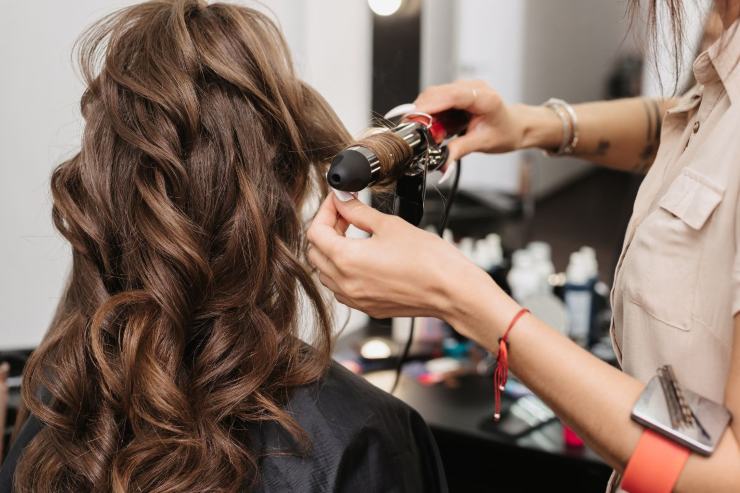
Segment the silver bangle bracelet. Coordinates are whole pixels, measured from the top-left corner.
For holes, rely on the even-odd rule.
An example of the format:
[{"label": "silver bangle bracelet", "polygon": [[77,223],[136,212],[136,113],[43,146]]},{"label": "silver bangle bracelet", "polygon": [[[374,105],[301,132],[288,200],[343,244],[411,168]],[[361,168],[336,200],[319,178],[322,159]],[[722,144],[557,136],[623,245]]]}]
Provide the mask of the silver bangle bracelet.
[{"label": "silver bangle bracelet", "polygon": [[579,132],[577,116],[572,106],[564,100],[556,98],[551,98],[542,105],[554,111],[561,120],[563,127],[563,138],[560,147],[554,151],[546,151],[547,155],[561,156],[574,154],[579,138]]}]

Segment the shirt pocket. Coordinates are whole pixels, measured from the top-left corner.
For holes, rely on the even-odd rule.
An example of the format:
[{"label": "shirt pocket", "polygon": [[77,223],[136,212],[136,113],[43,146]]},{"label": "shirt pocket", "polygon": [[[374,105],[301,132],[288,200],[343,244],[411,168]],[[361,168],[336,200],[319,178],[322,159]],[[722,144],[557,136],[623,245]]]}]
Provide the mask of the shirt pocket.
[{"label": "shirt pocket", "polygon": [[693,169],[684,168],[658,202],[658,208],[649,214],[637,229],[624,264],[625,294],[635,303],[656,319],[675,328],[686,331],[691,329],[697,281],[704,248],[704,228],[722,198],[724,189]]}]

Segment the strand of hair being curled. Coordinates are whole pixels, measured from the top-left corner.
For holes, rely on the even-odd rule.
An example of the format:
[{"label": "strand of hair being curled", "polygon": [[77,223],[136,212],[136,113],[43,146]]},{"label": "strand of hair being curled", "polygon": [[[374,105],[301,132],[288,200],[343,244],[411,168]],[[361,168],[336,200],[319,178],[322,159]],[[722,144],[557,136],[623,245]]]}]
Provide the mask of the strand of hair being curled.
[{"label": "strand of hair being curled", "polygon": [[[72,245],[73,263],[69,283],[47,335],[28,363],[23,382],[23,405],[45,425],[23,452],[14,478],[17,492],[239,491],[258,481],[258,453],[250,445],[250,425],[265,421],[275,421],[295,438],[291,452],[305,451],[304,433],[283,407],[291,388],[317,380],[327,368],[330,351],[330,321],[323,299],[305,265],[301,206],[311,190],[323,185],[324,164],[350,140],[348,134],[322,98],[295,75],[284,40],[271,20],[250,8],[192,0],[151,1],[116,12],[91,28],[79,43],[80,64],[88,86],[81,101],[86,124],[80,152],[55,170],[52,179],[54,224]],[[297,338],[303,298],[314,309],[317,331],[311,347]]]},{"label": "strand of hair being curled", "polygon": [[407,142],[392,132],[387,129],[379,129],[352,144],[367,148],[378,158],[381,179],[373,185],[373,189],[379,190],[387,189],[392,185],[407,171],[407,163],[412,156],[413,151]]}]

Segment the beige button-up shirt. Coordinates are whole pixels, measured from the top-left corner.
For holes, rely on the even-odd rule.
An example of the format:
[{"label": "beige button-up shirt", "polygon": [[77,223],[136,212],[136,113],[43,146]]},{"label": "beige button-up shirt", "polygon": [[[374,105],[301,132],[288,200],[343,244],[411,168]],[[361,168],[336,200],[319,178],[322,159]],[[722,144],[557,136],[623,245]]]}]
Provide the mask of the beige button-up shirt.
[{"label": "beige button-up shirt", "polygon": [[737,21],[718,42],[696,59],[693,68],[697,84],[665,115],[658,154],[638,193],[616,270],[612,296],[613,318],[611,330],[613,344],[623,370],[645,384],[664,363],[672,365],[680,382],[686,387],[715,401],[722,403],[730,364],[734,327],[733,318],[740,308],[740,66],[740,30]]}]

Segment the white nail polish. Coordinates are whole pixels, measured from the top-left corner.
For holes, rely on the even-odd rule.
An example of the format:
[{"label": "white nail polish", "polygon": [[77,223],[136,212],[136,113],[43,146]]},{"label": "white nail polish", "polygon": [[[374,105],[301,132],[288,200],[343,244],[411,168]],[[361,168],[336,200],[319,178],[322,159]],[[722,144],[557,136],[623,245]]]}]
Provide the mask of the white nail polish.
[{"label": "white nail polish", "polygon": [[456,166],[457,166],[456,162],[452,162],[447,168],[438,182],[440,185],[444,183],[454,174]]},{"label": "white nail polish", "polygon": [[397,106],[388,111],[383,118],[390,119],[407,114],[412,112],[416,110],[415,104],[411,103],[406,103]]},{"label": "white nail polish", "polygon": [[336,189],[332,189],[338,199],[342,202],[346,202],[353,199],[357,197],[357,193],[355,192],[349,192],[341,191]]}]

